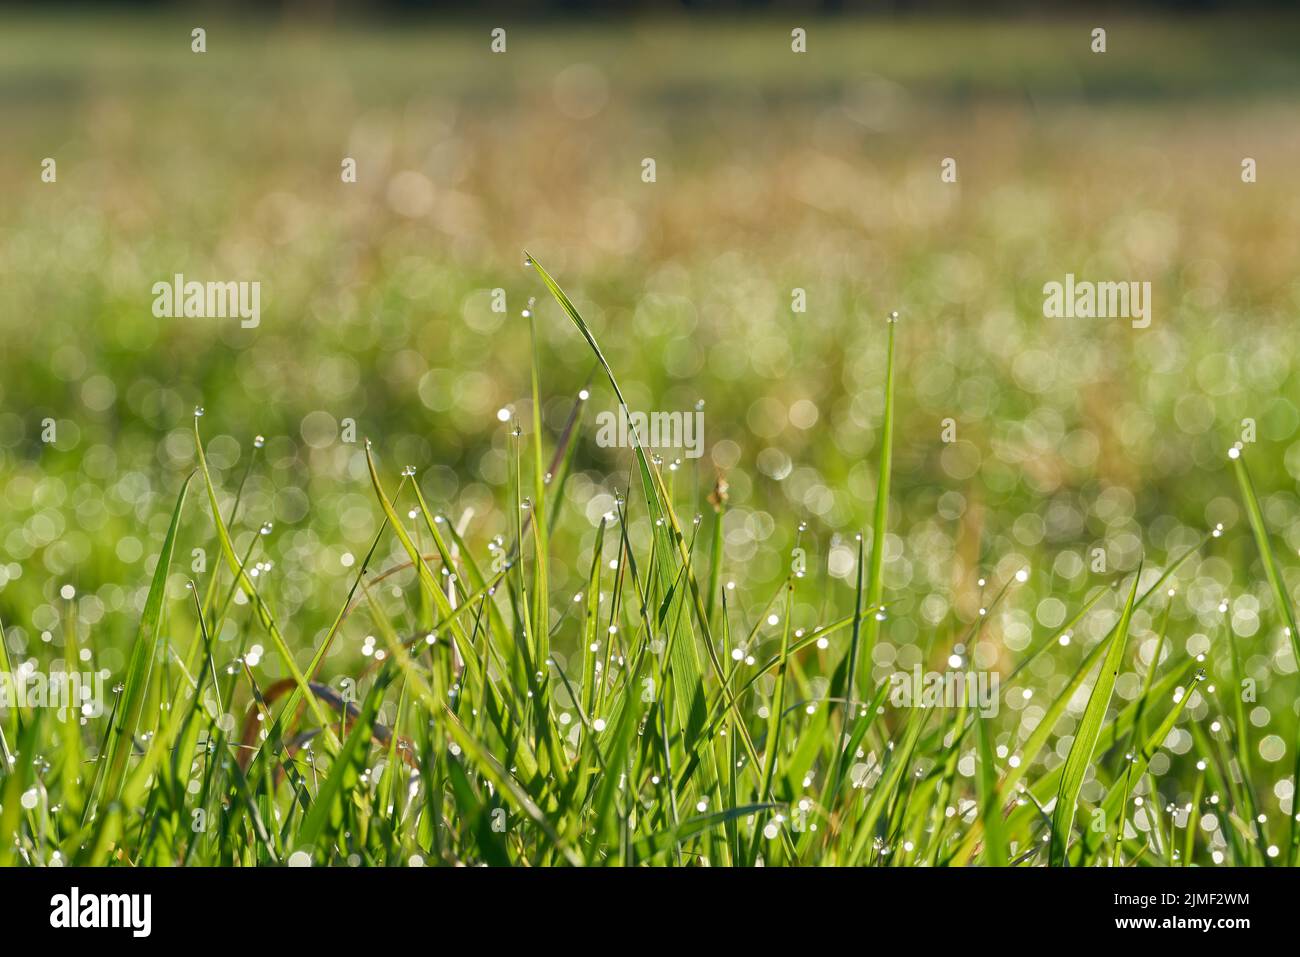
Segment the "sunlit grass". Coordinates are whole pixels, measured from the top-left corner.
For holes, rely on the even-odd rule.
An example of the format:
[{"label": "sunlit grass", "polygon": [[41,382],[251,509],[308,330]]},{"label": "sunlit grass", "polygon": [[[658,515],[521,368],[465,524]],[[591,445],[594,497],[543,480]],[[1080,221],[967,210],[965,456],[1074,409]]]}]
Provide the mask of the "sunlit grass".
[{"label": "sunlit grass", "polygon": [[[971,707],[901,707],[864,662],[890,616],[881,555],[889,509],[856,545],[856,586],[805,628],[792,622],[795,596],[819,585],[791,570],[765,609],[769,640],[737,636],[726,585],[712,595],[719,555],[702,544],[726,510],[686,519],[674,468],[635,441],[633,485],[602,521],[576,614],[550,621],[544,516],[567,511],[564,474],[549,477],[544,464],[566,453],[539,427],[513,445],[517,521],[499,559],[475,555],[455,528],[423,498],[418,469],[392,467],[365,453],[381,530],[308,666],[300,671],[251,569],[256,533],[241,557],[228,530],[241,522],[237,500],[226,516],[205,457],[196,409],[194,435],[208,505],[206,533],[191,537],[223,558],[178,595],[167,593],[168,572],[192,541],[180,539],[190,480],[181,481],[125,676],[105,714],[78,722],[34,708],[6,712],[2,819],[14,838],[0,850],[6,863],[185,864],[815,864],[1268,863],[1293,844],[1290,823],[1256,816],[1255,781],[1231,774],[1223,735],[1196,730],[1194,751],[1150,769],[1195,706],[1205,712],[1203,656],[1152,657],[1138,697],[1116,708],[1110,702],[1121,669],[1141,666],[1128,640],[1136,610],[1153,595],[1167,603],[1157,651],[1164,649],[1178,566],[1209,541],[1114,581],[1127,599],[1101,584],[1064,629],[1040,632],[1033,650],[1011,669],[1000,694],[1045,693],[1022,667],[1059,647],[1107,596],[1120,618],[1086,655],[1028,735],[1006,713],[981,715]],[[291,672],[269,701],[245,655],[219,660],[211,640],[232,613],[272,644]],[[344,695],[331,688],[325,654],[340,623],[362,615],[378,637],[369,665]],[[1199,802],[1153,808],[1161,781],[1194,781],[1198,798],[1204,793],[1207,774],[1223,829],[1198,836]],[[616,397],[622,392],[589,324],[544,268],[528,261],[597,358]],[[1242,491],[1286,619],[1291,615],[1255,494],[1242,470]],[[1084,690],[1088,697],[1063,763],[1044,764],[1042,750]],[[397,539],[414,573],[389,586],[391,570],[370,565],[389,535]],[[893,356],[897,323],[885,320],[884,423],[894,415]],[[630,541],[628,527],[644,517],[654,531],[642,548]],[[198,626],[187,642],[176,635],[188,602]],[[887,494],[891,447],[879,452],[881,494]],[[1001,585],[994,603],[1014,599],[1015,578]],[[546,379],[534,368],[539,402]]]},{"label": "sunlit grass", "polygon": [[[520,24],[507,57],[491,58],[480,25],[317,28],[214,19],[205,60],[188,53],[188,25],[27,17],[0,29],[5,202],[0,204],[0,672],[51,672],[74,663],[104,677],[106,712],[68,723],[46,708],[0,708],[1,861],[5,863],[470,863],[1277,864],[1294,862],[1300,431],[1293,321],[1300,198],[1283,172],[1297,166],[1292,23],[1113,21],[1108,55],[1084,53],[1078,22],[838,21],[795,58],[785,23]],[[151,316],[149,285],[177,273],[264,283],[264,320],[258,329]],[[1065,273],[1153,281],[1153,326],[1045,320],[1040,288]],[[600,446],[592,419],[624,400],[633,408],[705,409],[703,458]],[[913,671],[1001,678],[999,710],[899,708],[889,679]],[[570,293],[519,261],[521,244],[538,253]],[[358,158],[358,183],[339,182],[341,156]],[[55,154],[58,184],[40,182],[38,160]],[[958,183],[939,182],[938,160],[957,158]],[[1239,180],[1245,154],[1259,159],[1258,183]],[[640,181],[644,156],[658,158],[659,182]]]}]

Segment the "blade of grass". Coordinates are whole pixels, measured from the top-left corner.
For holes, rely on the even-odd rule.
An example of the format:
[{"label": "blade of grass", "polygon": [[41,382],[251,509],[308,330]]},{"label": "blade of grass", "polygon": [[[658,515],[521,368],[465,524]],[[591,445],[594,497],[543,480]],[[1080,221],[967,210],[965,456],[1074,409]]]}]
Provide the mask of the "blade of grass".
[{"label": "blade of grass", "polygon": [[1052,819],[1052,830],[1049,860],[1053,866],[1064,866],[1079,793],[1098,741],[1123,656],[1141,575],[1139,563],[1118,625],[1107,646],[1107,651],[1066,759]]},{"label": "blade of grass", "polygon": [[[175,548],[176,534],[192,473],[185,480],[178,495],[162,545],[133,646],[116,720],[112,726],[106,756],[106,771],[102,795],[107,802],[115,802],[120,795],[126,774],[127,763],[134,745],[134,736],[141,717],[161,626],[167,578]],[[95,802],[88,805],[88,812]]]},{"label": "blade of grass", "polygon": [[872,529],[873,534],[870,570],[867,585],[868,613],[861,664],[864,674],[859,676],[859,683],[864,686],[870,683],[869,669],[880,628],[880,622],[876,612],[880,609],[883,596],[883,563],[887,534],[895,403],[894,399],[895,379],[895,333],[897,326],[897,312],[889,315],[886,361],[884,411],[880,431],[880,453]]}]

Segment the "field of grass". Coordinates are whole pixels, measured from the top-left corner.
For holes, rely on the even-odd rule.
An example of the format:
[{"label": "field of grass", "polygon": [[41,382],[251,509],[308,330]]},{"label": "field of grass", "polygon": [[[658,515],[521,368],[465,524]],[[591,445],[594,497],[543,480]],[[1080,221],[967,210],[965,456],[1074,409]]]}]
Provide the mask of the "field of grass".
[{"label": "field of grass", "polygon": [[[1299,22],[1113,20],[1105,55],[1088,52],[1090,21],[509,22],[507,53],[490,53],[489,23],[340,24],[4,15],[0,33],[0,547],[0,689],[68,670],[102,678],[102,705],[77,714],[0,697],[0,864],[1286,865],[1300,854],[1296,600],[1300,594],[1300,197]],[[702,458],[600,444],[596,418],[622,403],[632,410],[703,411]],[[1065,277],[1151,282],[1153,320],[1044,318],[1043,285]],[[154,317],[152,285],[175,276],[261,283],[262,320]],[[994,706],[906,707],[893,692],[913,670],[994,684]],[[808,54],[789,50],[796,25],[808,28]],[[190,52],[192,27],[206,26],[207,53]]]}]

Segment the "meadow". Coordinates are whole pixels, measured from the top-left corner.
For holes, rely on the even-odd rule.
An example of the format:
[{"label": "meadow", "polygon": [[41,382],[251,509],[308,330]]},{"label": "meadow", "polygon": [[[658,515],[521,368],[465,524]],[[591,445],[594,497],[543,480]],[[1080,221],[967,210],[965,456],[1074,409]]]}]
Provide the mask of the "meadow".
[{"label": "meadow", "polygon": [[[1300,723],[1294,606],[1300,593],[1300,379],[1298,330],[1300,21],[1114,19],[1104,55],[1089,51],[1090,21],[675,21],[507,24],[507,52],[490,52],[490,23],[398,24],[6,15],[0,50],[0,668],[16,700],[0,700],[0,864],[667,865],[1283,865],[1296,863]],[[1047,317],[1042,289],[1069,276],[1151,283],[1151,321]],[[598,442],[597,416],[619,409],[703,413],[702,457]],[[153,314],[154,285],[175,277],[261,283],[261,321]],[[85,673],[103,701],[78,715],[15,697],[19,684],[61,672]],[[958,678],[994,697],[951,698]],[[790,52],[794,25],[808,28],[808,53]],[[206,26],[207,52],[191,52],[193,26]]]}]

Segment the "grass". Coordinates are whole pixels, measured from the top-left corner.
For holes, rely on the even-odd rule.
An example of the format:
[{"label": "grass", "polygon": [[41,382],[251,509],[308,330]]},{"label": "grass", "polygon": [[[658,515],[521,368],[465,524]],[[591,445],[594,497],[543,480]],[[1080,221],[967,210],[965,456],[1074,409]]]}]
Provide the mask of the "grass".
[{"label": "grass", "polygon": [[[1137,608],[1164,587],[1188,553],[1155,570],[1127,575],[1119,620],[1087,654],[1026,741],[1007,736],[1007,723],[967,708],[893,707],[889,684],[860,668],[890,607],[881,579],[888,507],[876,506],[870,563],[859,535],[851,609],[797,629],[792,622],[796,594],[811,584],[792,570],[764,610],[779,632],[758,657],[729,654],[738,645],[726,586],[716,596],[699,582],[718,582],[719,551],[702,548],[726,511],[685,519],[676,472],[635,439],[635,487],[601,523],[576,621],[543,624],[549,606],[545,517],[565,510],[564,478],[544,466],[566,448],[545,449],[540,424],[512,447],[518,520],[502,561],[475,555],[449,520],[429,507],[413,469],[404,469],[392,494],[369,447],[365,455],[382,529],[306,669],[293,667],[272,702],[244,656],[219,662],[211,640],[236,606],[249,606],[254,627],[292,663],[277,618],[250,567],[258,533],[240,558],[229,529],[241,520],[236,499],[226,518],[205,456],[196,412],[194,436],[209,509],[209,539],[225,559],[175,597],[166,594],[192,475],[181,482],[122,684],[103,716],[51,721],[40,708],[8,710],[0,819],[15,838],[1,849],[8,864],[302,864],[754,865],[1207,863],[1215,849],[1232,864],[1269,863],[1294,837],[1243,812],[1257,806],[1250,778],[1221,790],[1227,847],[1200,838],[1185,818],[1197,807],[1169,808],[1170,825],[1136,810],[1147,827],[1133,830],[1131,799],[1149,780],[1150,767],[1201,693],[1191,659],[1151,660],[1140,696],[1119,709],[1111,706]],[[340,624],[363,615],[381,640],[350,697],[332,692],[320,667]],[[594,354],[618,402],[624,396],[591,328],[541,263],[527,261]],[[1253,489],[1238,457],[1243,497],[1287,622],[1291,614]],[[1040,753],[1093,675],[1065,761],[1048,768]],[[1025,665],[1116,595],[1102,586],[1063,630],[1044,633]],[[894,321],[887,331],[882,436],[894,416]],[[187,647],[171,641],[167,621],[188,603],[195,607],[196,633]],[[1192,757],[1231,780],[1220,743],[1200,733]],[[397,538],[407,559],[392,568],[369,567],[388,535]],[[581,637],[567,659],[552,650],[552,640],[567,631]],[[643,518],[655,532],[638,548],[628,529]],[[891,446],[880,447],[880,489],[887,492]],[[389,603],[378,592],[401,569],[407,573]],[[955,774],[962,753],[975,757],[978,774]],[[235,733],[236,701],[246,702],[245,732]],[[50,765],[32,756],[61,750],[66,760]],[[81,758],[83,743],[100,742],[97,758]],[[1020,691],[1017,668],[1004,695]],[[534,399],[544,390],[534,363]]]},{"label": "grass", "polygon": [[[810,21],[808,57],[789,55],[787,23],[512,24],[509,56],[488,55],[480,26],[211,22],[206,56],[188,53],[189,24],[117,14],[83,20],[24,13],[0,29],[0,174],[9,186],[0,220],[0,673],[55,672],[75,661],[104,677],[105,711],[64,722],[52,708],[0,706],[0,864],[475,864],[1284,865],[1297,859],[1296,595],[1300,594],[1300,369],[1291,353],[1300,200],[1281,172],[1296,167],[1294,20],[1113,20],[1106,57],[1087,54],[1079,21]],[[263,282],[263,323],[255,330],[150,315],[150,284],[176,273]],[[1040,289],[1065,274],[1152,280],[1153,326],[1044,320]],[[707,440],[700,460],[599,445],[592,417],[615,408],[687,410],[703,399]],[[890,678],[913,670],[999,683],[998,708],[901,706]],[[358,158],[359,182],[339,183],[341,156]],[[58,157],[57,185],[35,176],[43,156]],[[939,182],[939,159],[958,159],[958,183]],[[1259,160],[1259,182],[1239,181],[1243,155]],[[641,182],[642,157],[658,158],[659,182]],[[518,268],[524,246],[547,268]]]}]

